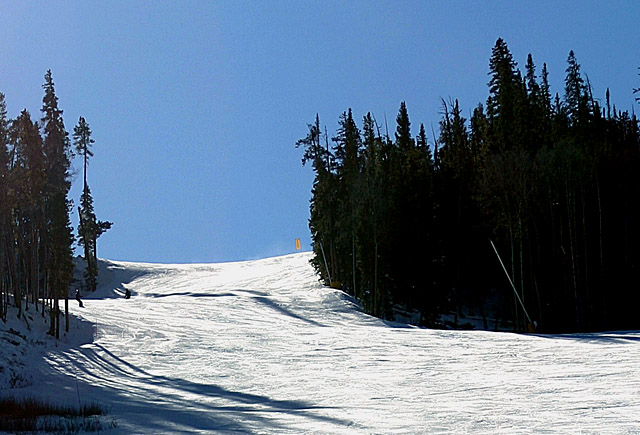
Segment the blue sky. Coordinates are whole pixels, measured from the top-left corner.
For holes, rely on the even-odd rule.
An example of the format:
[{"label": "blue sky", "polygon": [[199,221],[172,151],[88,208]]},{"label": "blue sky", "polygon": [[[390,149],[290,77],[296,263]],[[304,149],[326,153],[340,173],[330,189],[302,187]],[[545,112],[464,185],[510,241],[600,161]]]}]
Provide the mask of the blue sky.
[{"label": "blue sky", "polygon": [[[66,2],[5,1],[0,21],[0,92],[5,93],[10,118],[27,108],[34,118],[40,116],[43,76],[51,68],[68,132],[83,115],[90,125],[96,142],[88,176],[99,218],[114,221],[114,227],[99,239],[98,256],[112,259],[158,262],[210,262],[249,259],[294,252],[294,238],[301,238],[304,249],[309,249],[308,210],[313,173],[300,165],[302,151],[294,148],[295,141],[305,135],[317,112],[331,134],[335,132],[339,114],[351,107],[358,120],[370,110],[381,121],[386,116],[392,129],[400,101],[406,101],[415,133],[420,122],[437,130],[441,98],[458,98],[466,114],[487,98],[488,60],[497,37],[505,39],[521,68],[531,52],[539,71],[546,61],[553,91],[562,93],[568,51],[572,49],[593,87],[595,97],[603,99],[607,86],[618,109],[638,109],[631,90],[640,85],[640,31],[640,1],[555,1],[352,1],[152,1]],[[78,159],[72,195],[77,204],[81,188],[81,165]]]}]

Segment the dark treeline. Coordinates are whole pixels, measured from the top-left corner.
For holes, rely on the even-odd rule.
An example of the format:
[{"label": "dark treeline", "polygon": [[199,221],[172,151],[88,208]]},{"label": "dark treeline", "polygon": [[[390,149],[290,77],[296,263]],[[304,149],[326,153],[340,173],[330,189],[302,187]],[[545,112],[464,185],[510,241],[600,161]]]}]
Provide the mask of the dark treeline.
[{"label": "dark treeline", "polygon": [[[604,104],[594,98],[589,81],[583,76],[573,51],[569,54],[563,96],[551,94],[546,64],[539,74],[529,54],[523,76],[503,39],[497,39],[490,60],[489,98],[465,119],[457,101],[443,101],[438,135],[432,134],[430,147],[423,124],[416,130],[410,122],[406,105],[402,103],[396,119],[395,134],[382,129],[369,112],[359,128],[350,110],[340,115],[338,131],[330,139],[317,117],[297,146],[304,147],[303,164],[310,163],[315,173],[310,210],[315,269],[327,284],[333,282],[358,299],[369,314],[391,319],[397,307],[421,311],[421,323],[437,327],[440,313],[458,312],[461,307],[472,307],[482,313],[492,299],[495,316],[515,329],[524,330],[535,323],[542,332],[639,328],[637,274],[640,263],[640,201],[640,138],[637,118],[611,106],[608,89]],[[512,285],[499,261],[491,242],[497,247]]]},{"label": "dark treeline", "polygon": [[[49,312],[50,334],[59,337],[61,311],[59,300],[64,299],[65,329],[69,328],[68,305],[69,286],[73,276],[73,244],[75,240],[69,217],[74,202],[68,198],[71,181],[72,148],[55,92],[51,71],[47,71],[43,87],[44,93],[40,119],[34,120],[25,108],[16,119],[8,119],[4,94],[0,93],[0,318],[6,322],[9,304],[17,306],[19,317],[32,306],[45,318],[45,312]],[[81,227],[78,231],[80,242],[85,248],[85,253],[95,254],[95,239],[112,224],[96,221],[89,189],[86,180],[86,162],[90,154],[91,130],[81,117],[79,124],[74,131],[74,142],[85,163],[85,181],[80,210]],[[87,280],[95,290],[96,264],[86,255],[88,265]]]}]

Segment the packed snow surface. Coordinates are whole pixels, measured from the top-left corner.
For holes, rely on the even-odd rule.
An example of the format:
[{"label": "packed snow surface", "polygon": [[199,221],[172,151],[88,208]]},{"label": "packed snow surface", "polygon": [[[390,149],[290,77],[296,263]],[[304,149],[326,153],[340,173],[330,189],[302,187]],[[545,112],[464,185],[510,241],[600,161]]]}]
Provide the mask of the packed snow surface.
[{"label": "packed snow surface", "polygon": [[[21,389],[19,394],[58,397],[69,402],[101,402],[118,424],[110,433],[494,433],[640,433],[640,332],[547,336],[471,331],[429,330],[388,323],[363,314],[355,303],[340,291],[321,287],[309,264],[310,254],[305,253],[254,261],[205,265],[163,265],[103,262],[98,292],[84,299],[85,309],[72,300],[71,311],[81,320],[72,324],[72,335],[56,347],[50,345],[37,366],[32,385]],[[131,290],[131,300],[122,297],[126,289]]]}]

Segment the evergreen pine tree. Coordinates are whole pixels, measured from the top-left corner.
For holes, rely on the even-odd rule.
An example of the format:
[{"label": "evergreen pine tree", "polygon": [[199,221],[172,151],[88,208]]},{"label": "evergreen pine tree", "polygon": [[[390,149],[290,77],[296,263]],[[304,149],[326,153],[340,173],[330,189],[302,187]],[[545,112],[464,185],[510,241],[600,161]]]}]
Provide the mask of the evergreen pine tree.
[{"label": "evergreen pine tree", "polygon": [[385,181],[385,172],[383,144],[382,138],[376,131],[377,126],[371,113],[367,113],[363,120],[363,156],[364,164],[361,188],[362,199],[358,213],[358,243],[357,247],[365,290],[362,298],[366,311],[378,317],[385,317],[388,310],[388,297],[384,280],[379,272],[386,269],[386,237],[389,199],[387,185]]},{"label": "evergreen pine tree", "polygon": [[[640,93],[640,87],[638,88],[634,88],[633,92],[635,93],[633,94]],[[640,97],[636,97],[636,101],[640,102]]]},{"label": "evergreen pine tree", "polygon": [[111,222],[98,221],[95,215],[93,205],[93,201],[87,181],[87,168],[89,158],[93,156],[91,148],[95,141],[91,137],[91,131],[89,125],[83,117],[80,117],[78,123],[74,128],[74,132],[73,136],[76,152],[83,157],[84,176],[83,192],[81,198],[81,205],[78,209],[79,215],[79,224],[78,231],[79,243],[84,249],[86,265],[85,277],[92,292],[96,290],[98,270],[97,257],[97,239],[101,234],[112,226]]},{"label": "evergreen pine tree", "polygon": [[521,140],[523,136],[522,117],[525,115],[521,109],[521,104],[526,98],[526,91],[520,74],[516,67],[517,65],[512,56],[505,41],[499,38],[493,48],[490,63],[490,69],[491,79],[489,83],[490,93],[487,102],[487,115],[489,122],[489,135],[492,152],[509,150],[523,145]]},{"label": "evergreen pine tree", "polygon": [[0,92],[0,320],[6,322],[7,308],[8,289],[5,281],[7,256],[11,254],[7,250],[9,241],[10,219],[10,209],[8,201],[9,197],[9,156],[7,152],[7,146],[9,139],[9,123],[7,117],[6,103],[4,94]]},{"label": "evergreen pine tree", "polygon": [[[603,114],[592,94],[588,79],[583,80],[573,52],[569,56],[564,98],[557,94],[552,102],[546,63],[538,77],[532,55],[528,55],[523,79],[503,39],[497,40],[490,62],[491,78],[486,110],[480,104],[472,113],[469,131],[457,101],[444,105],[439,137],[434,133],[434,152],[432,160],[422,124],[414,142],[405,103],[400,105],[394,139],[381,135],[372,115],[365,116],[361,136],[350,111],[342,114],[335,140],[335,162],[328,147],[321,146],[319,120],[298,144],[306,146],[303,162],[313,159],[316,172],[310,218],[315,254],[314,265],[324,264],[319,242],[332,245],[323,276],[344,278],[346,289],[359,297],[368,313],[391,318],[398,308],[420,308],[424,324],[433,324],[445,309],[478,307],[482,316],[489,290],[497,296],[496,327],[528,328],[525,321],[536,320],[541,331],[551,332],[638,327],[633,312],[640,299],[633,285],[640,258],[634,247],[640,240],[640,227],[632,223],[640,219],[640,202],[633,200],[640,195],[640,127],[635,116],[611,106],[609,92]],[[514,287],[509,286],[486,239],[494,240]]]},{"label": "evergreen pine tree", "polygon": [[407,109],[405,101],[401,102],[399,111],[396,120],[397,124],[396,131],[395,135],[396,145],[400,151],[405,151],[415,146],[414,142],[411,136],[410,127],[411,123],[410,123]]},{"label": "evergreen pine tree", "polygon": [[76,151],[83,159],[83,192],[88,189],[87,176],[87,171],[88,161],[90,157],[93,157],[92,146],[95,142],[91,137],[92,133],[88,124],[82,115],[79,119],[78,123],[74,128],[73,138]]},{"label": "evergreen pine tree", "polygon": [[78,242],[84,249],[86,267],[84,275],[89,288],[92,292],[96,290],[98,273],[97,264],[95,257],[94,234],[98,231],[97,222],[93,206],[93,200],[88,185],[81,196],[81,205],[78,209],[79,218],[78,237]]},{"label": "evergreen pine tree", "polygon": [[359,196],[359,188],[361,168],[361,160],[362,142],[360,132],[353,118],[351,108],[340,116],[338,134],[333,138],[334,148],[336,177],[338,185],[336,190],[337,196],[336,209],[338,218],[336,223],[337,233],[337,249],[342,253],[341,258],[349,258],[349,262],[339,263],[340,275],[346,279],[342,282],[350,292],[357,298],[359,297],[358,290],[356,247],[356,225]]},{"label": "evergreen pine tree", "polygon": [[334,199],[335,194],[334,189],[335,181],[332,166],[333,157],[328,144],[328,139],[325,133],[325,144],[322,143],[322,134],[318,115],[316,115],[315,122],[308,125],[308,133],[306,137],[296,142],[296,148],[303,147],[304,151],[302,162],[303,166],[310,162],[315,173],[315,177],[312,189],[312,198],[310,202],[310,213],[309,226],[315,255],[312,261],[315,270],[327,284],[337,283],[340,279],[338,271],[338,260],[336,246]]},{"label": "evergreen pine tree", "polygon": [[565,87],[564,103],[571,122],[575,125],[584,120],[588,114],[588,106],[587,89],[580,72],[580,67],[572,49],[567,58],[568,65],[566,70]]},{"label": "evergreen pine tree", "polygon": [[24,109],[18,118],[12,122],[10,133],[10,140],[14,159],[12,175],[13,195],[17,206],[13,212],[14,237],[16,250],[10,262],[15,262],[12,266],[15,305],[19,308],[18,317],[22,312],[22,298],[25,297],[25,308],[28,309],[29,297],[36,295],[38,281],[37,270],[38,236],[40,228],[41,207],[45,182],[43,148],[42,141],[37,123],[33,122],[28,111]]},{"label": "evergreen pine tree", "polygon": [[552,112],[551,107],[551,95],[550,86],[548,80],[548,75],[547,66],[544,62],[543,65],[541,75],[541,84],[540,88],[541,96],[541,100],[546,113],[549,118]]},{"label": "evergreen pine tree", "polygon": [[483,105],[479,104],[474,110],[470,122],[469,142],[472,159],[474,159],[474,165],[480,170],[489,151],[486,147],[487,141],[486,142],[487,130],[488,129],[486,114],[485,116]]},{"label": "evergreen pine tree", "polygon": [[44,149],[46,165],[47,182],[46,211],[48,234],[47,265],[48,283],[53,300],[52,320],[50,333],[59,338],[59,298],[64,297],[65,301],[65,328],[68,332],[68,291],[72,276],[73,269],[72,246],[74,239],[70,223],[69,214],[71,207],[71,202],[66,198],[70,187],[70,178],[69,171],[71,159],[71,150],[69,138],[62,117],[63,111],[59,109],[51,72],[49,69],[45,75],[43,104],[42,109],[42,122],[44,133]]}]

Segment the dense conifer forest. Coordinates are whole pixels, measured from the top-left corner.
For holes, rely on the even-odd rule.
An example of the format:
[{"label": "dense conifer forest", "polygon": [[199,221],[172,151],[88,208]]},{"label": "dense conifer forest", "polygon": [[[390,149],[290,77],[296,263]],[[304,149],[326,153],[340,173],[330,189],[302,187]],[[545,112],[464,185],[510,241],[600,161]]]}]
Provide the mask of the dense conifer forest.
[{"label": "dense conifer forest", "polygon": [[638,274],[640,263],[640,135],[637,117],[612,105],[608,90],[603,101],[592,94],[592,88],[572,51],[568,55],[563,95],[552,95],[546,63],[538,70],[530,54],[522,74],[504,40],[498,39],[491,52],[487,103],[476,106],[467,120],[457,101],[442,101],[440,128],[429,137],[424,125],[412,126],[405,103],[401,103],[394,132],[390,132],[368,112],[359,126],[350,109],[340,116],[338,130],[331,138],[317,116],[297,145],[304,149],[302,164],[310,164],[315,172],[309,220],[314,252],[313,264],[324,283],[339,286],[361,302],[366,312],[390,320],[398,309],[419,310],[422,325],[440,326],[440,314],[459,313],[464,306],[483,316],[497,316],[508,329],[558,332],[640,328]]},{"label": "dense conifer forest", "polygon": [[[25,108],[16,119],[8,119],[4,94],[0,93],[0,319],[6,322],[9,305],[13,304],[18,310],[18,317],[31,307],[43,317],[48,313],[50,334],[59,337],[61,313],[60,300],[64,301],[65,330],[69,330],[68,303],[69,286],[72,281],[74,268],[73,245],[76,239],[70,221],[73,203],[69,197],[73,151],[58,103],[51,71],[45,73],[44,94],[40,119],[34,119]],[[96,239],[111,226],[111,222],[98,221],[93,210],[93,201],[87,182],[87,163],[93,142],[89,126],[81,116],[73,134],[74,144],[84,163],[84,187],[79,209],[78,243],[84,247],[87,269],[85,273],[86,287],[95,290],[97,271]]]}]

